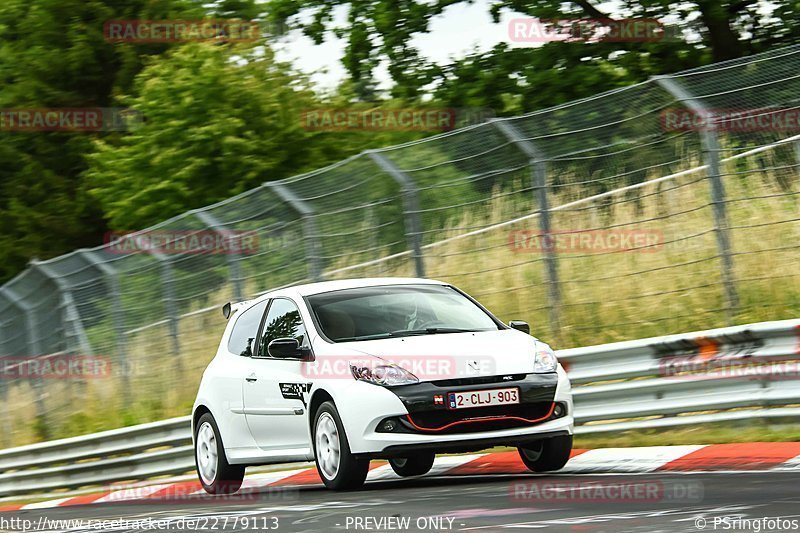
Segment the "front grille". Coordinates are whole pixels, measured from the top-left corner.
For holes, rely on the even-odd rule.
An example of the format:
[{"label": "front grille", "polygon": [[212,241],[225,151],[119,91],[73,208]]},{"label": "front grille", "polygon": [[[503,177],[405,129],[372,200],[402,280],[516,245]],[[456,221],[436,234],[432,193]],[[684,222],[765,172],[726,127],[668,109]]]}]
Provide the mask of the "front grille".
[{"label": "front grille", "polygon": [[526,374],[508,374],[510,375],[487,376],[483,377],[463,378],[451,379],[434,381],[430,382],[437,387],[450,387],[476,385],[500,383],[508,383],[525,379]]},{"label": "front grille", "polygon": [[419,432],[434,431],[441,434],[469,433],[502,429],[508,429],[527,426],[532,424],[531,420],[538,420],[548,416],[554,404],[550,402],[538,402],[523,404],[482,407],[458,410],[442,409],[415,412],[407,417],[411,420],[401,420],[407,428]]}]

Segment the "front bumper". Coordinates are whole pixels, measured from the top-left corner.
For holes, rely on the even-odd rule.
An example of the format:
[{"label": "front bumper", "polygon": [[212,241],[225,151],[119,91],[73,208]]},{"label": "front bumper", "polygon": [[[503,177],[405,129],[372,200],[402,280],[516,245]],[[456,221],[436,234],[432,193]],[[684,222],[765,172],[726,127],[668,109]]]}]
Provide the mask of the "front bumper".
[{"label": "front bumper", "polygon": [[[492,383],[461,383],[439,384],[427,382],[390,389],[360,382],[350,389],[344,398],[335,398],[341,413],[348,413],[343,418],[352,453],[387,457],[417,449],[424,449],[440,453],[474,451],[500,445],[515,445],[555,436],[572,434],[574,422],[571,389],[566,373],[559,367],[558,372],[551,374],[524,374],[503,380],[501,376]],[[436,395],[443,395],[446,401],[448,392],[494,389],[519,386],[521,403],[516,406],[486,407],[453,411],[433,400]],[[396,419],[399,423],[396,429],[387,432],[381,425],[388,419]],[[558,417],[553,415],[556,405],[559,409]]]}]

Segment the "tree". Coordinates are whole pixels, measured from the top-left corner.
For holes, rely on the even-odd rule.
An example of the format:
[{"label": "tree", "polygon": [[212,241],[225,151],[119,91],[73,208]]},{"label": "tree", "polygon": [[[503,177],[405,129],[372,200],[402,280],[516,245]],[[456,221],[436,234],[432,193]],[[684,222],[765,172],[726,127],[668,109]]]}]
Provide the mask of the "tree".
[{"label": "tree", "polygon": [[[302,12],[312,12],[312,22],[300,26],[317,42],[322,42],[326,29],[348,39],[343,63],[354,83],[370,88],[374,69],[383,60],[387,61],[394,84],[392,96],[407,99],[420,97],[427,84],[435,83],[437,97],[457,105],[468,101],[478,105],[489,105],[503,114],[533,109],[592,94],[621,85],[641,81],[649,76],[698,66],[706,63],[739,57],[794,42],[800,34],[800,5],[783,2],[766,4],[752,0],[693,0],[684,4],[663,0],[626,0],[616,6],[615,12],[607,12],[588,0],[565,2],[558,0],[499,0],[492,5],[491,12],[497,22],[503,10],[542,19],[563,18],[652,18],[671,21],[686,32],[683,39],[644,43],[624,43],[603,41],[592,43],[549,42],[537,48],[510,48],[503,44],[486,53],[474,53],[443,68],[427,64],[410,44],[414,34],[428,32],[431,19],[458,0],[419,1],[407,0],[399,2],[356,0],[333,2],[326,0],[271,0],[266,4],[271,17],[289,21]],[[333,12],[339,5],[348,9],[348,27],[334,27]],[[359,93],[364,99],[371,96],[366,88]]]},{"label": "tree", "polygon": [[90,167],[87,173],[90,194],[97,199],[112,228],[118,230],[140,229],[190,209],[207,205],[270,180],[291,176],[301,169],[319,167],[318,149],[299,121],[302,109],[313,106],[314,97],[305,80],[274,59],[270,50],[238,46],[194,43],[175,49],[164,58],[151,64],[137,77],[134,88],[136,96],[122,100],[144,116],[144,125],[116,139],[96,141],[96,153],[89,156]]},{"label": "tree", "polygon": [[[243,16],[253,10],[254,0],[224,0],[209,6],[197,0],[4,0],[0,5],[0,77],[3,87],[0,97],[0,109],[110,107],[116,106],[115,95],[130,92],[134,78],[141,69],[146,58],[159,55],[172,47],[168,44],[113,44],[106,41],[103,31],[105,21],[116,19],[138,19],[201,18],[208,15]],[[101,243],[105,227],[104,215],[97,204],[85,194],[83,174],[87,167],[85,156],[92,151],[92,137],[113,137],[113,133],[22,132],[5,130],[0,135],[0,282],[22,270],[31,257],[48,258],[76,248]]]}]

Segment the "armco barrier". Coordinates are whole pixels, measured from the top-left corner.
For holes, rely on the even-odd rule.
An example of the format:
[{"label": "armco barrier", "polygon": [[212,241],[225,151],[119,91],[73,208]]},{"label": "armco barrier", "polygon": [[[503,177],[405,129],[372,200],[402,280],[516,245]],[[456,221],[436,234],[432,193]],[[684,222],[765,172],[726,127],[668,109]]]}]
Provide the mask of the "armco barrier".
[{"label": "armco barrier", "polygon": [[[784,320],[558,351],[558,357],[568,370],[574,386],[576,433],[581,434],[762,418],[800,418],[800,377],[784,370],[800,363],[800,320]],[[186,473],[194,468],[190,429],[190,416],[0,451],[0,496],[34,493],[59,488],[75,488],[125,480],[139,480],[161,475]],[[775,364],[784,363],[778,373],[740,373],[743,364]],[[702,365],[711,365],[709,374]]]}]

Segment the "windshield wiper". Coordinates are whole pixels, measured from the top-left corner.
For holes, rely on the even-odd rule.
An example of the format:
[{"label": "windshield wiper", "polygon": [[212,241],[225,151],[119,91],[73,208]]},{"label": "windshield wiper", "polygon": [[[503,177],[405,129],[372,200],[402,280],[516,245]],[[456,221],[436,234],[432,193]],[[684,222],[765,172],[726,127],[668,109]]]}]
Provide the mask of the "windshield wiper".
[{"label": "windshield wiper", "polygon": [[401,330],[392,332],[391,335],[395,337],[411,336],[416,335],[441,334],[450,333],[456,333],[473,332],[477,330],[457,328],[439,327],[432,327],[430,328],[411,330]]},{"label": "windshield wiper", "polygon": [[401,337],[421,335],[436,334],[453,333],[474,332],[480,330],[463,329],[459,328],[435,327],[422,329],[412,330],[399,330],[391,332],[383,332],[374,334],[358,336],[345,337],[333,339],[336,342],[345,342],[352,341],[369,340],[393,337]]},{"label": "windshield wiper", "polygon": [[390,337],[394,336],[392,332],[383,332],[381,333],[366,335],[346,337],[332,339],[336,342],[344,342],[351,341],[368,340],[377,339]]}]

